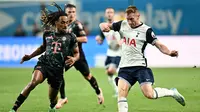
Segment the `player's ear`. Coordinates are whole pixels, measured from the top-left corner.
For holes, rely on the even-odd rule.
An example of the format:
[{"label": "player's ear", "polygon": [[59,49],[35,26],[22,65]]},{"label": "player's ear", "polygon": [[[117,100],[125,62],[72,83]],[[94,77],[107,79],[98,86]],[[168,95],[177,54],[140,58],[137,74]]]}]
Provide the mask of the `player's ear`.
[{"label": "player's ear", "polygon": [[59,22],[58,19],[56,22],[55,20],[55,25],[57,26]]}]

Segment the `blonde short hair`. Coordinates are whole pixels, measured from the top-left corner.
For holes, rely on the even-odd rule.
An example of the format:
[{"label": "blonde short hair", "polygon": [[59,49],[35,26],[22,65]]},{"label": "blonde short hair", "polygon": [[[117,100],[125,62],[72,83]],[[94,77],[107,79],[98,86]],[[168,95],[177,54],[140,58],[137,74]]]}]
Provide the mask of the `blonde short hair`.
[{"label": "blonde short hair", "polygon": [[136,6],[129,6],[126,10],[125,12],[128,14],[132,13],[136,13],[138,10]]}]

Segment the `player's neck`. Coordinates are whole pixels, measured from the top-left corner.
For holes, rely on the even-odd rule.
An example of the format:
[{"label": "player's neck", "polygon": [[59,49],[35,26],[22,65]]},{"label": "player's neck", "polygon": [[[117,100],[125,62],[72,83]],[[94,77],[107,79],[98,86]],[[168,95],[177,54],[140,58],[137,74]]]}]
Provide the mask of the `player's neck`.
[{"label": "player's neck", "polygon": [[55,33],[61,34],[65,32],[64,31],[60,31],[57,29],[56,28]]},{"label": "player's neck", "polygon": [[136,27],[142,24],[142,23],[143,22],[140,21],[136,22],[136,26],[135,24]]},{"label": "player's neck", "polygon": [[74,18],[73,17],[72,22],[76,21],[76,18]]},{"label": "player's neck", "polygon": [[132,29],[133,27],[133,29],[138,27],[142,25],[143,23],[139,21],[137,22],[136,23],[134,26],[130,26]]},{"label": "player's neck", "polygon": [[107,23],[111,23],[111,24],[115,21],[113,20],[108,20]]}]

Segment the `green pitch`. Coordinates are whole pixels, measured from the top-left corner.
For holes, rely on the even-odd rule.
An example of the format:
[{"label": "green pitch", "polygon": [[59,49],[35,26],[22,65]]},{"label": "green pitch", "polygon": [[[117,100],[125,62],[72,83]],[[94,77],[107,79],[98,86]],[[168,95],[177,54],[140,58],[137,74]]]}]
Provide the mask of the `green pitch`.
[{"label": "green pitch", "polygon": [[[137,84],[132,88],[128,97],[129,112],[200,112],[200,68],[155,68],[153,69],[155,81],[155,86],[160,87],[164,87],[168,88],[175,87],[185,96],[186,101],[186,105],[184,108],[173,99],[171,98],[161,98],[157,100],[151,100],[147,99],[143,96],[138,84]],[[95,93],[87,81],[83,78],[81,74],[74,69],[72,69],[65,73],[66,87],[66,91],[69,101],[70,102],[57,112],[117,112],[117,102],[116,98],[111,97],[114,93],[112,88],[109,84],[107,80],[104,69],[93,68],[91,71],[98,81],[99,85],[102,89],[105,97],[105,101],[104,105],[97,105],[97,99]],[[8,112],[11,108],[21,90],[27,85],[31,78],[32,69],[18,69],[0,68],[0,112]],[[48,86],[46,81],[36,87],[32,92],[28,98],[18,111],[20,112],[47,112],[49,107],[48,94]]]}]

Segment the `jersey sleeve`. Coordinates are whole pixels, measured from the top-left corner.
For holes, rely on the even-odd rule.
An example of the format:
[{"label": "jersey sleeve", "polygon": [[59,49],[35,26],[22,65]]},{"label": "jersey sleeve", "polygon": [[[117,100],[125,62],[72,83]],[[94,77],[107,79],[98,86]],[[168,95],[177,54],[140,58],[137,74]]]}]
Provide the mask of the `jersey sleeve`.
[{"label": "jersey sleeve", "polygon": [[86,31],[85,33],[84,28],[81,22],[78,22],[74,25],[76,25],[75,28],[76,26],[77,36],[76,34],[77,37],[82,36],[86,36]]},{"label": "jersey sleeve", "polygon": [[157,39],[152,29],[153,28],[149,28],[146,33],[146,42],[151,44],[154,45]]},{"label": "jersey sleeve", "polygon": [[115,31],[119,31],[120,30],[122,21],[117,22],[112,24],[112,29]]}]

